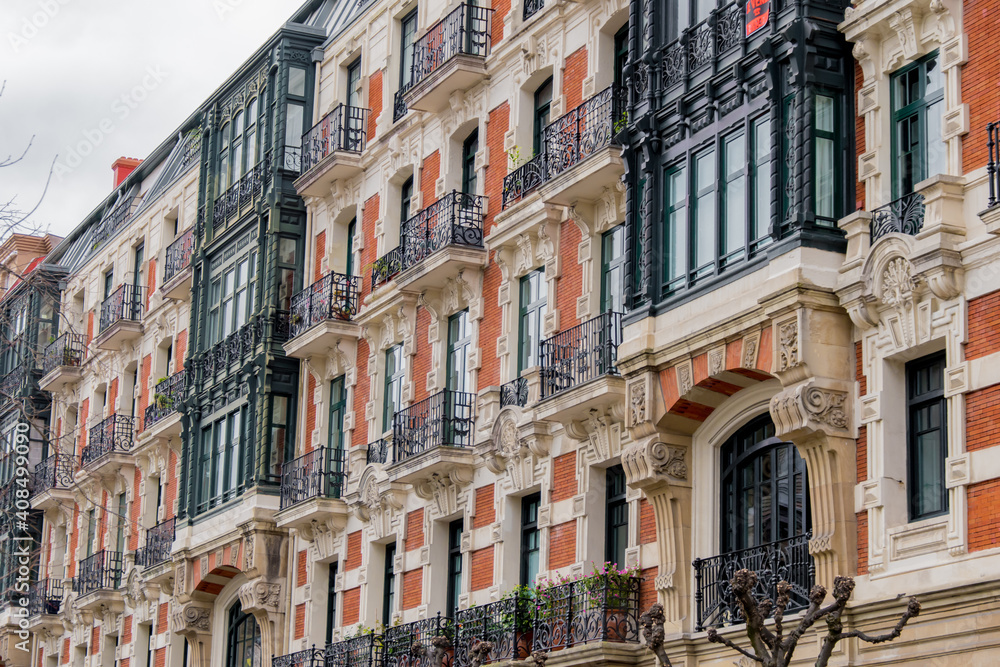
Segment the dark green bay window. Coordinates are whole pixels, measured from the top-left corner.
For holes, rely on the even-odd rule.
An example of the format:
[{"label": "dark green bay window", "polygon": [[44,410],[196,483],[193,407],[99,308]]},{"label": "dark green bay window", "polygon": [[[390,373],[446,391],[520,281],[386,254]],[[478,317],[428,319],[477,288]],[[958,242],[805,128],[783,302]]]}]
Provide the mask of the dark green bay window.
[{"label": "dark green bay window", "polygon": [[203,511],[239,495],[246,487],[246,468],[249,464],[250,452],[243,429],[246,424],[247,407],[243,407],[214,420],[202,429],[200,458],[199,465],[202,472],[198,492],[198,511]]},{"label": "dark green bay window", "polygon": [[383,432],[391,429],[395,412],[399,410],[402,404],[402,391],[405,380],[405,365],[402,344],[395,344],[385,352],[385,381],[383,411]]},{"label": "dark green bay window", "polygon": [[945,482],[945,462],[948,454],[947,439],[946,404],[943,388],[945,361],[944,352],[910,362],[906,367],[907,399],[907,420],[908,492],[909,518],[913,521],[948,513],[948,492]]},{"label": "dark green bay window", "polygon": [[222,125],[218,136],[219,166],[216,183],[216,196],[221,195],[233,184],[238,182],[242,176],[255,166],[260,159],[261,141],[258,129],[260,120],[258,98],[253,96],[244,107],[237,109],[230,119]]},{"label": "dark green bay window", "polygon": [[893,197],[898,198],[913,193],[915,185],[943,168],[945,157],[945,145],[942,139],[943,89],[943,76],[940,69],[937,51],[892,75],[891,93],[893,130],[891,154],[895,156],[893,167]]},{"label": "dark green bay window", "polygon": [[626,257],[625,252],[625,225],[621,224],[602,234],[602,261],[601,304],[602,312],[624,312],[624,290]]},{"label": "dark green bay window", "polygon": [[547,302],[547,285],[543,268],[539,268],[520,279],[520,307],[518,352],[518,371],[540,364],[539,354]]},{"label": "dark green bay window", "polygon": [[305,119],[306,99],[308,84],[306,68],[291,65],[288,69],[287,94],[285,112],[284,167],[297,172],[300,167],[302,138],[305,128]]},{"label": "dark green bay window", "polygon": [[205,346],[208,347],[224,339],[246,324],[254,311],[258,289],[257,277],[259,273],[257,265],[258,256],[256,246],[251,242],[256,233],[249,233],[235,243],[230,244],[211,261],[208,294],[208,321],[204,331]]}]

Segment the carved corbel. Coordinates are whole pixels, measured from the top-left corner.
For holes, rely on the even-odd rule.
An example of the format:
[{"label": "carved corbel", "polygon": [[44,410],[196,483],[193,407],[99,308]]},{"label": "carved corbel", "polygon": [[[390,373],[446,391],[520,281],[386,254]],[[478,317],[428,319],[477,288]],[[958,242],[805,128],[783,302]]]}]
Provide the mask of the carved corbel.
[{"label": "carved corbel", "polygon": [[211,607],[195,603],[182,604],[175,599],[171,606],[170,629],[172,633],[179,634],[189,639],[196,639],[199,634],[203,635],[211,633]]}]

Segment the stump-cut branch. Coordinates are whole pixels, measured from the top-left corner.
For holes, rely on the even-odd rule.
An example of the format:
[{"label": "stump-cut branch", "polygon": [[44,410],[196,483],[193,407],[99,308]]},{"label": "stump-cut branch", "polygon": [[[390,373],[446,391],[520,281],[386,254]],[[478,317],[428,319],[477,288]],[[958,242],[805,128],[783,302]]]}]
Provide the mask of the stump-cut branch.
[{"label": "stump-cut branch", "polygon": [[655,603],[639,617],[639,622],[642,636],[647,646],[656,656],[663,667],[672,667],[663,645],[665,637],[664,625],[665,617],[662,604]]},{"label": "stump-cut branch", "polygon": [[489,661],[489,655],[492,651],[494,647],[493,642],[483,641],[477,641],[470,650],[470,667],[480,667]]},{"label": "stump-cut branch", "polygon": [[444,667],[444,660],[446,656],[446,652],[452,647],[452,643],[447,637],[441,636],[437,636],[430,640],[430,648],[419,642],[415,642],[411,648],[411,653],[414,657],[427,659],[426,667]]}]

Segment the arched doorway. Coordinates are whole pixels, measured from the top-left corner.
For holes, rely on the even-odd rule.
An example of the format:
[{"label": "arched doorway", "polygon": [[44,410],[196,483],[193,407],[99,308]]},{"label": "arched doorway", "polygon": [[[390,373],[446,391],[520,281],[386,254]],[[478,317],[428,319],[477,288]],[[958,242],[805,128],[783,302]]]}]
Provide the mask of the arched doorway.
[{"label": "arched doorway", "polygon": [[251,615],[243,612],[241,604],[237,601],[230,609],[228,617],[226,652],[226,667],[264,667],[261,633],[255,618]]}]

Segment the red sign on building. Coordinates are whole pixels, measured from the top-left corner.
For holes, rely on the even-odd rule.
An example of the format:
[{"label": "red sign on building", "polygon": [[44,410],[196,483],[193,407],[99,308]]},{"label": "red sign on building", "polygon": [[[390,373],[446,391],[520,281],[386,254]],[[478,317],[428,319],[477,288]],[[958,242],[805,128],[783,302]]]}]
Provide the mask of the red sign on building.
[{"label": "red sign on building", "polygon": [[768,22],[770,6],[770,0],[748,0],[746,7],[746,37],[750,36],[765,26]]}]

